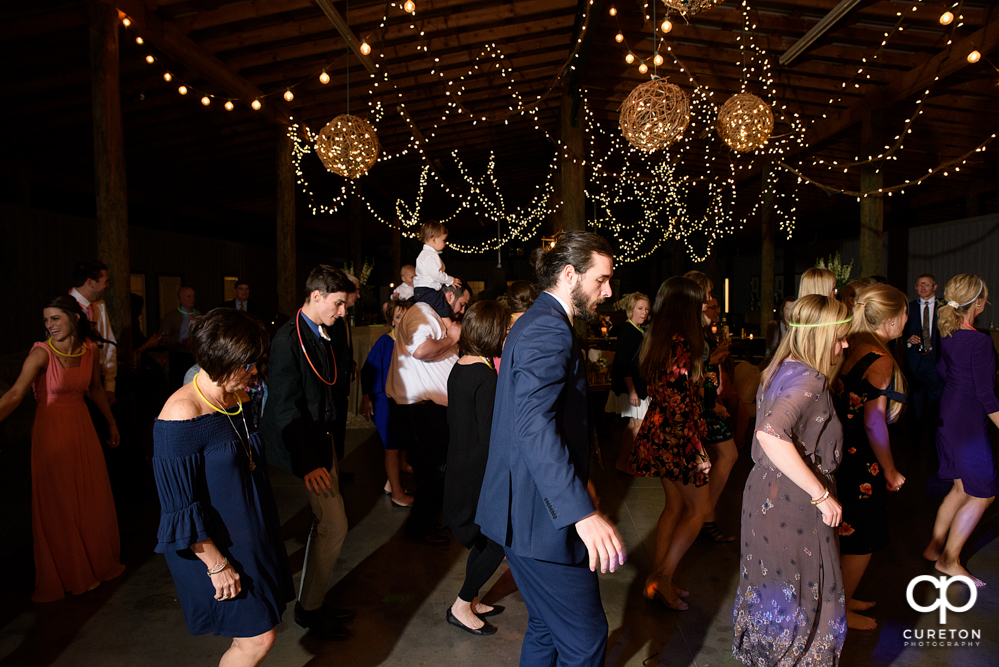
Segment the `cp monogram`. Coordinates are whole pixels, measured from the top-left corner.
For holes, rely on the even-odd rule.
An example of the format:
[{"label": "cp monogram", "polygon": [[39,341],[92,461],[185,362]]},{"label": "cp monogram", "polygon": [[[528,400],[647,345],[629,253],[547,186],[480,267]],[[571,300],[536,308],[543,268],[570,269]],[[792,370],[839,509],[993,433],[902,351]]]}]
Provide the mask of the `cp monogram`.
[{"label": "cp monogram", "polygon": [[[927,613],[939,608],[939,624],[945,624],[947,611],[949,609],[954,612],[965,612],[973,606],[977,598],[977,589],[973,581],[968,577],[961,575],[950,577],[942,576],[938,578],[928,575],[920,575],[911,580],[907,588],[906,597],[911,608],[922,613]],[[931,605],[926,607],[918,606],[913,597],[913,591],[917,584],[924,581],[939,589],[939,598]],[[959,581],[968,587],[970,591],[970,600],[962,607],[955,607],[950,604],[947,595],[948,588],[954,581]]]}]

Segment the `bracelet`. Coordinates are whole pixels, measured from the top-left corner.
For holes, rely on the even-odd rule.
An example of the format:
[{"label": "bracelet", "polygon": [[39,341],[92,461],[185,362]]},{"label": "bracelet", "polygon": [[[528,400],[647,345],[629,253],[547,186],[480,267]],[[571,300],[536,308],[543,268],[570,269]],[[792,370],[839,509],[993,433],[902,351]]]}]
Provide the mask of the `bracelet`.
[{"label": "bracelet", "polygon": [[826,489],[825,493],[820,497],[816,499],[811,499],[810,501],[812,505],[817,505],[825,501],[830,495],[830,490]]},{"label": "bracelet", "polygon": [[217,574],[224,570],[229,564],[227,557],[223,557],[223,561],[220,565],[213,569],[208,569],[208,574],[209,576]]}]

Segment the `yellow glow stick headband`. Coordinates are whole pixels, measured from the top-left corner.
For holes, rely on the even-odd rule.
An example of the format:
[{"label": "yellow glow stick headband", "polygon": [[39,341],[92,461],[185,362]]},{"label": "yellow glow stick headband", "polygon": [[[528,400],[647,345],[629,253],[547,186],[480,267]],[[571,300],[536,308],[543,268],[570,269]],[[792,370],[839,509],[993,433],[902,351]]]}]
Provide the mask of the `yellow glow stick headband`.
[{"label": "yellow glow stick headband", "polygon": [[788,326],[792,327],[805,328],[837,325],[852,322],[852,316],[846,319],[834,322],[826,323],[803,324],[795,323],[788,323]]}]

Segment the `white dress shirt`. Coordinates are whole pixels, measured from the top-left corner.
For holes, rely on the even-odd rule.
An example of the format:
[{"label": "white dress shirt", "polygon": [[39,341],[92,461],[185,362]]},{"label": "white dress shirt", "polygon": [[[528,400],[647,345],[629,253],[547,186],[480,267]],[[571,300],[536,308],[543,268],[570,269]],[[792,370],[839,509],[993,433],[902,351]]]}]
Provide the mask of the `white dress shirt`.
[{"label": "white dress shirt", "polygon": [[927,300],[918,297],[918,307],[920,319],[920,325],[924,324],[922,321],[922,317],[924,305],[929,305],[929,321],[931,333],[933,328],[933,320],[936,304],[936,299],[935,296]]},{"label": "white dress shirt", "polygon": [[103,300],[91,302],[75,289],[70,289],[70,295],[77,300],[86,315],[89,307],[93,307],[93,320],[96,324],[96,332],[112,344],[104,343],[98,343],[100,349],[99,362],[105,390],[114,393],[117,370],[117,352],[116,339],[111,329],[106,310],[106,304]]},{"label": "white dress shirt", "polygon": [[559,304],[563,307],[569,319],[570,325],[574,324],[573,323],[573,311],[570,305],[568,304],[559,297],[550,291],[547,293],[557,300]]},{"label": "white dress shirt", "polygon": [[428,304],[421,302],[408,309],[395,329],[396,339],[392,359],[386,381],[386,394],[398,404],[407,405],[429,400],[441,406],[448,406],[447,379],[457,359],[457,342],[436,358],[419,360],[412,356],[415,350],[427,340],[437,341],[445,338],[446,329],[441,318]]},{"label": "white dress shirt", "polygon": [[414,287],[403,282],[398,285],[391,294],[390,299],[395,300],[407,300],[413,298],[414,294]]},{"label": "white dress shirt", "polygon": [[428,287],[439,291],[443,285],[452,285],[454,279],[444,272],[445,268],[438,251],[425,243],[416,261],[415,268],[414,287]]}]

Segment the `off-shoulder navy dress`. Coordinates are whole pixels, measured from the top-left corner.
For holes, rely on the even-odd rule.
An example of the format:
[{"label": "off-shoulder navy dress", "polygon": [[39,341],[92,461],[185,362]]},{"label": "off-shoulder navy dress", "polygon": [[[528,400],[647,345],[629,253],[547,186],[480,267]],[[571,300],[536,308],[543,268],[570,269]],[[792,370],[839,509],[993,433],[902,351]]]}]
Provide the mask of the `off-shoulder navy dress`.
[{"label": "off-shoulder navy dress", "polygon": [[[153,468],[162,509],[155,552],[164,553],[173,577],[189,631],[195,635],[210,633],[228,637],[253,637],[268,631],[280,622],[287,602],[295,598],[289,562],[281,533],[281,526],[269,479],[263,445],[251,419],[247,418],[255,470],[251,472],[245,450],[227,416],[217,412],[182,421],[155,420]],[[204,563],[197,558],[189,547],[210,537],[240,575],[241,592],[234,600],[215,601],[215,590]],[[237,428],[244,429],[242,415],[232,418]]]}]

